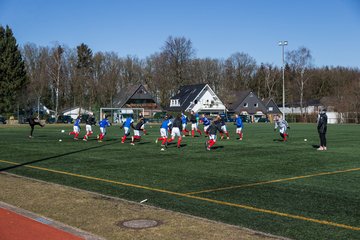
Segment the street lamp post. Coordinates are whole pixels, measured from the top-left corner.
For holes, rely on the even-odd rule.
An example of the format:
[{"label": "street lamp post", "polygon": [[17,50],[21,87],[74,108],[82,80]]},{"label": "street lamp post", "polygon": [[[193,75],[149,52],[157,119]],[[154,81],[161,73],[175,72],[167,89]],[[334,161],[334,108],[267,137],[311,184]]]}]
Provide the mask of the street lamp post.
[{"label": "street lamp post", "polygon": [[284,52],[284,47],[288,45],[288,41],[279,41],[278,45],[282,47],[282,83],[283,87],[282,89],[283,103],[282,101],[283,109],[283,118],[285,121],[285,69]]}]

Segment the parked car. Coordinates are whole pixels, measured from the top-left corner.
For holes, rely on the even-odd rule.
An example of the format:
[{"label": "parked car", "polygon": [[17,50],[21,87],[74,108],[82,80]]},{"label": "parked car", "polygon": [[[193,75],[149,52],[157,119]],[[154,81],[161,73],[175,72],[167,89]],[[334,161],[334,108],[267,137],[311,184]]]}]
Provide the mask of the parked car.
[{"label": "parked car", "polygon": [[7,122],[6,123],[6,118],[2,116],[0,116],[0,124],[6,124]]},{"label": "parked car", "polygon": [[56,122],[56,118],[51,116],[50,116],[46,119],[46,123],[50,124],[54,124]]},{"label": "parked car", "polygon": [[65,123],[69,124],[73,123],[73,118],[71,116],[65,115],[60,115],[58,118],[57,123]]},{"label": "parked car", "polygon": [[261,118],[257,120],[259,121],[257,122],[269,123],[270,122],[268,118]]}]

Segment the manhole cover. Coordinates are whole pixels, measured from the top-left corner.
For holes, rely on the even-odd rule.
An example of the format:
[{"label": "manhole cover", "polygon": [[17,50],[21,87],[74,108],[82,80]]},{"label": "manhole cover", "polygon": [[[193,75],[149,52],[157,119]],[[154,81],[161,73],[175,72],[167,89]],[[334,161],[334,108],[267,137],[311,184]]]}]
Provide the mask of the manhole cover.
[{"label": "manhole cover", "polygon": [[160,223],[159,221],[148,219],[138,219],[134,220],[129,220],[121,222],[120,222],[116,225],[121,226],[128,228],[139,229],[155,227],[159,225]]}]

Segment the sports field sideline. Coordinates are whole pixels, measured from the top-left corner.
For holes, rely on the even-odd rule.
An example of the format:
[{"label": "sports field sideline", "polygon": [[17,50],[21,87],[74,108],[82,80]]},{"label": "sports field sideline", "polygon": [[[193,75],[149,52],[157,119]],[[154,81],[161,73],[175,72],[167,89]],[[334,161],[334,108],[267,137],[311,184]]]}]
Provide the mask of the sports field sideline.
[{"label": "sports field sideline", "polygon": [[[34,139],[26,139],[28,128],[24,127],[1,127],[1,145],[7,147],[1,149],[0,168],[5,171],[97,192],[108,195],[135,201],[147,199],[147,204],[245,227],[273,234],[296,239],[358,239],[360,227],[359,207],[360,203],[359,171],[360,167],[358,161],[360,154],[358,150],[360,127],[356,125],[329,125],[328,141],[329,150],[325,152],[316,151],[314,147],[318,144],[318,138],[314,124],[295,124],[291,126],[289,142],[280,142],[277,133],[272,132],[273,124],[247,124],[245,129],[243,142],[236,140],[233,126],[228,126],[232,134],[230,140],[217,141],[215,149],[209,152],[204,149],[205,137],[185,138],[181,150],[172,145],[164,152],[160,152],[160,146],[155,144],[154,140],[158,135],[158,126],[148,127],[149,134],[143,137],[142,143],[132,146],[128,144],[120,144],[121,130],[115,126],[110,127],[103,143],[98,143],[95,139],[87,142],[76,142],[66,134],[72,126],[47,126],[42,129],[35,129]],[[65,129],[65,134],[60,132]]]}]

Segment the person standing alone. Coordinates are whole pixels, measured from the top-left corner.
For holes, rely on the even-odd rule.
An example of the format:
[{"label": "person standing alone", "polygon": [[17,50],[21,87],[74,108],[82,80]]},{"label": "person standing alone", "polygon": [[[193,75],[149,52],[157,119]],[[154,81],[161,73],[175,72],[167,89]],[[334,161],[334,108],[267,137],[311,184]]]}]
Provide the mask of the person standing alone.
[{"label": "person standing alone", "polygon": [[326,114],[326,109],[323,109],[320,113],[319,115],[317,129],[319,134],[320,140],[320,147],[316,150],[324,151],[322,150],[327,150],[326,143],[327,122],[327,120],[328,118]]},{"label": "person standing alone", "polygon": [[28,119],[30,127],[31,127],[31,129],[30,133],[29,138],[33,138],[33,133],[35,124],[36,125],[40,125],[38,126],[44,127],[45,125],[46,124],[41,124],[41,123],[38,117],[32,116],[31,115]]}]

